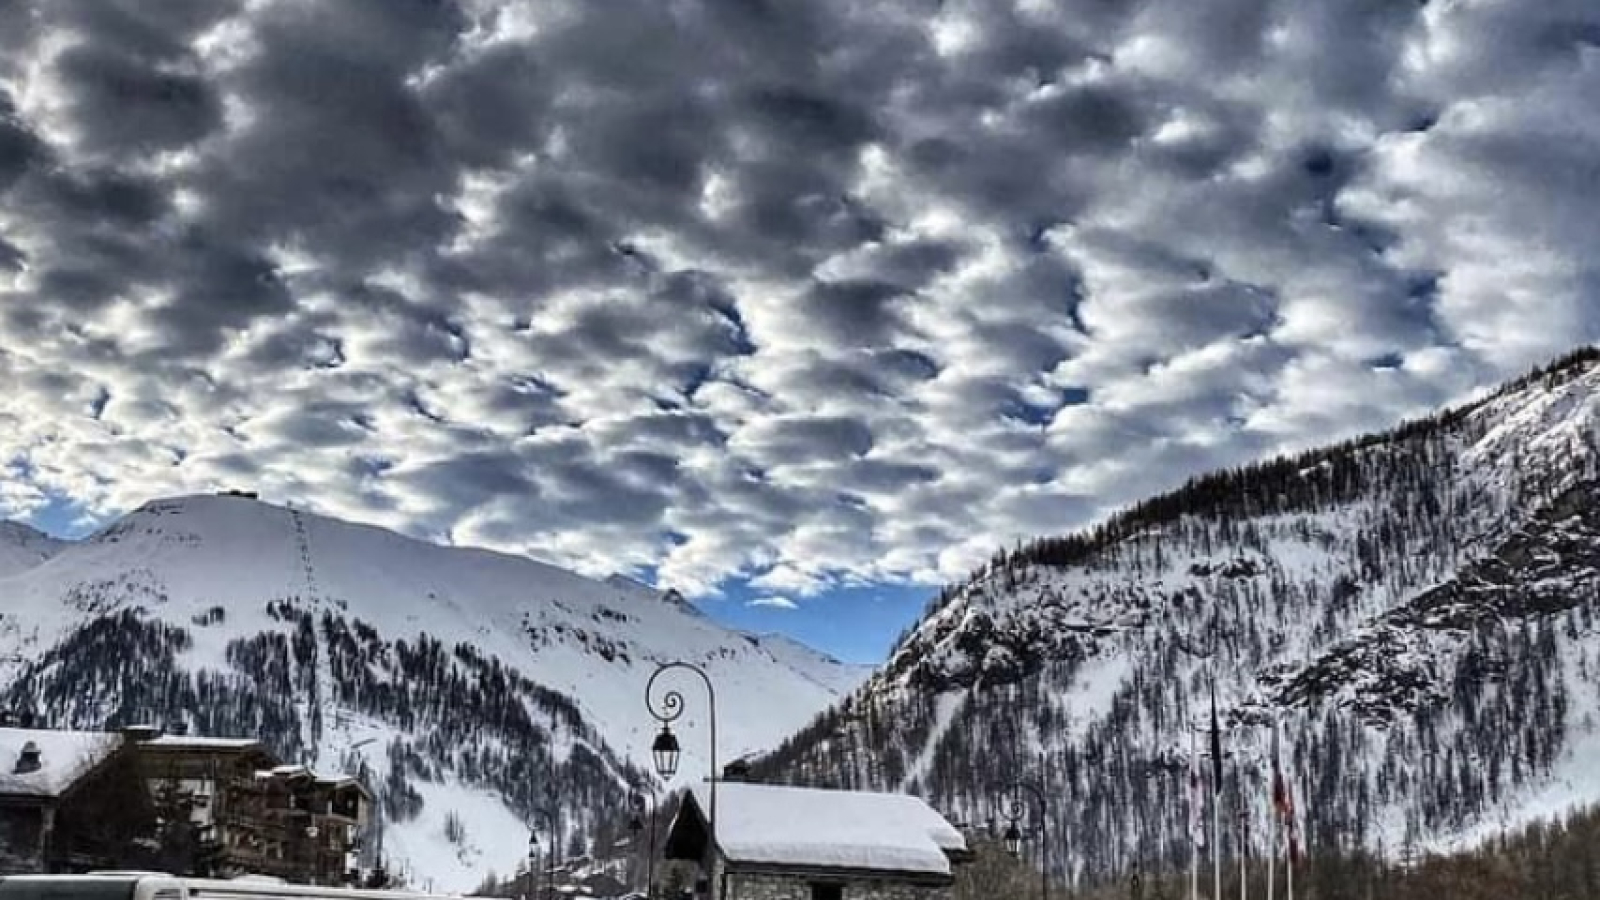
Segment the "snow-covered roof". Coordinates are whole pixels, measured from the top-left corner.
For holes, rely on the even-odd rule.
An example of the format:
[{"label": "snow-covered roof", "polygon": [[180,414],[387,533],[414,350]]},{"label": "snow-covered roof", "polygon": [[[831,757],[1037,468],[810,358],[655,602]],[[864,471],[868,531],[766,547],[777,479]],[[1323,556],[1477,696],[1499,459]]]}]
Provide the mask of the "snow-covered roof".
[{"label": "snow-covered roof", "polygon": [[257,749],[263,746],[259,740],[244,738],[231,738],[192,736],[165,735],[142,742],[142,746],[167,749],[224,750],[237,750],[241,751]]},{"label": "snow-covered roof", "polygon": [[[104,760],[122,744],[121,735],[104,732],[82,732],[0,728],[0,795],[37,797],[46,799],[60,796],[80,778]],[[31,742],[39,751],[40,769],[23,774],[14,774],[14,769],[24,750]]]},{"label": "snow-covered roof", "polygon": [[336,789],[341,789],[352,786],[360,789],[362,793],[370,796],[370,792],[360,780],[350,775],[320,773],[303,764],[285,764],[266,770],[257,770],[253,776],[258,780],[307,778],[319,785]]},{"label": "snow-covered roof", "polygon": [[[922,799],[904,794],[856,792],[718,781],[715,838],[722,855],[731,863],[943,875],[950,875],[950,856],[967,850],[962,834]],[[701,810],[710,810],[710,785],[703,783],[690,788],[695,804]]]}]

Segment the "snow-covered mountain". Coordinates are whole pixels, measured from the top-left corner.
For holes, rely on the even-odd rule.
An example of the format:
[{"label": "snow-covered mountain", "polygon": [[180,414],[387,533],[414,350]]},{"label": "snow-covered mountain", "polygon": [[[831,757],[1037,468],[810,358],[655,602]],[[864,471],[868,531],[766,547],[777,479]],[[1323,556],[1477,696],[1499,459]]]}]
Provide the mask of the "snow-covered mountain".
[{"label": "snow-covered mountain", "polygon": [[[680,659],[704,666],[716,684],[721,759],[771,747],[865,677],[865,672],[789,642],[727,631],[677,597],[619,577],[599,582],[523,558],[426,544],[394,533],[235,496],[195,496],[151,502],[81,542],[58,542],[11,523],[0,532],[0,703],[31,707],[57,726],[98,727],[110,723],[186,721],[197,733],[264,736],[281,754],[332,769],[367,768],[388,813],[383,846],[388,857],[439,887],[470,889],[489,868],[509,872],[526,853],[527,821],[554,799],[567,839],[590,834],[601,819],[622,809],[628,786],[650,783],[648,746],[656,731],[643,694],[656,664]],[[664,678],[685,693],[683,780],[705,776],[706,704],[698,682]],[[444,840],[444,818],[454,812],[466,823],[464,841]]]},{"label": "snow-covered mountain", "polygon": [[63,547],[63,543],[21,523],[0,520],[0,578],[15,573],[42,563]]},{"label": "snow-covered mountain", "polygon": [[[1281,722],[1309,844],[1389,852],[1469,842],[1529,818],[1600,800],[1600,355],[1583,351],[1471,404],[1375,437],[1195,480],[1178,492],[1145,502],[1086,533],[1044,540],[1005,554],[941,596],[872,680],[756,766],[759,774],[790,780],[912,790],[966,820],[985,821],[1008,780],[1032,780],[1052,798],[1050,829],[1064,849],[1052,858],[1091,878],[1186,865],[1186,776],[1193,735],[1209,726],[1208,672],[1213,671],[1228,754],[1224,823],[1243,805],[1258,841],[1267,833],[1266,750],[1272,722]],[[1232,828],[1223,840],[1230,856],[1240,843]]]}]

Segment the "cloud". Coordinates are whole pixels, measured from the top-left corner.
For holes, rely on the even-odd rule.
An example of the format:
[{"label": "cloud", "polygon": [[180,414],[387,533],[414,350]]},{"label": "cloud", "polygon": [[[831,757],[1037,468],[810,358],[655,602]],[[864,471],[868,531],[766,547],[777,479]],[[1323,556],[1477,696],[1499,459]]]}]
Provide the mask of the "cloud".
[{"label": "cloud", "polygon": [[752,607],[768,608],[782,610],[794,610],[800,608],[794,600],[779,596],[762,596],[748,601],[746,605]]},{"label": "cloud", "polygon": [[27,516],[57,498],[104,518],[157,494],[236,486],[441,541],[493,546],[593,572],[644,571],[695,595],[736,579],[788,599],[864,582],[930,582],[955,576],[1017,537],[1069,529],[1204,469],[1334,439],[1439,405],[1600,334],[1596,158],[1600,158],[1600,13],[1587,1],[1314,5],[1281,0],[1171,0],[896,4],[619,0],[389,0],[136,3],[132,0],[20,0],[0,8],[0,512]]}]

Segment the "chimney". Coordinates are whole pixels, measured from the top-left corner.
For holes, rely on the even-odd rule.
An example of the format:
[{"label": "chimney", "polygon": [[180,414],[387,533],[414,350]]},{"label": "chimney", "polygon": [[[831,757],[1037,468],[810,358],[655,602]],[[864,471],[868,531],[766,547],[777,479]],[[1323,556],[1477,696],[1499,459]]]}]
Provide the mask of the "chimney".
[{"label": "chimney", "polygon": [[12,774],[17,775],[23,775],[39,771],[42,767],[42,753],[36,742],[28,741],[24,745],[18,758],[13,767]]}]

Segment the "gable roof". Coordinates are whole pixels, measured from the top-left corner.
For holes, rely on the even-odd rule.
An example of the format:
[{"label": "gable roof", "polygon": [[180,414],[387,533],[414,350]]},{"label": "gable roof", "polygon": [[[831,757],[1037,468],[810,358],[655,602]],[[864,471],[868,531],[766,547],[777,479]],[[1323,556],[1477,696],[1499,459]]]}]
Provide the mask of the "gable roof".
[{"label": "gable roof", "polygon": [[[54,799],[64,794],[81,778],[97,767],[121,747],[124,742],[119,734],[104,732],[85,732],[0,728],[0,797]],[[14,774],[13,770],[25,746],[31,742],[40,750],[41,769],[25,774]]]},{"label": "gable roof", "polygon": [[[950,876],[952,856],[965,855],[967,848],[962,834],[922,799],[904,794],[858,792],[718,781],[716,835],[717,848],[731,866],[743,865]],[[682,831],[698,830],[709,807],[709,784],[694,784],[671,829],[670,841]],[[696,817],[701,821],[688,825],[686,817]]]}]

